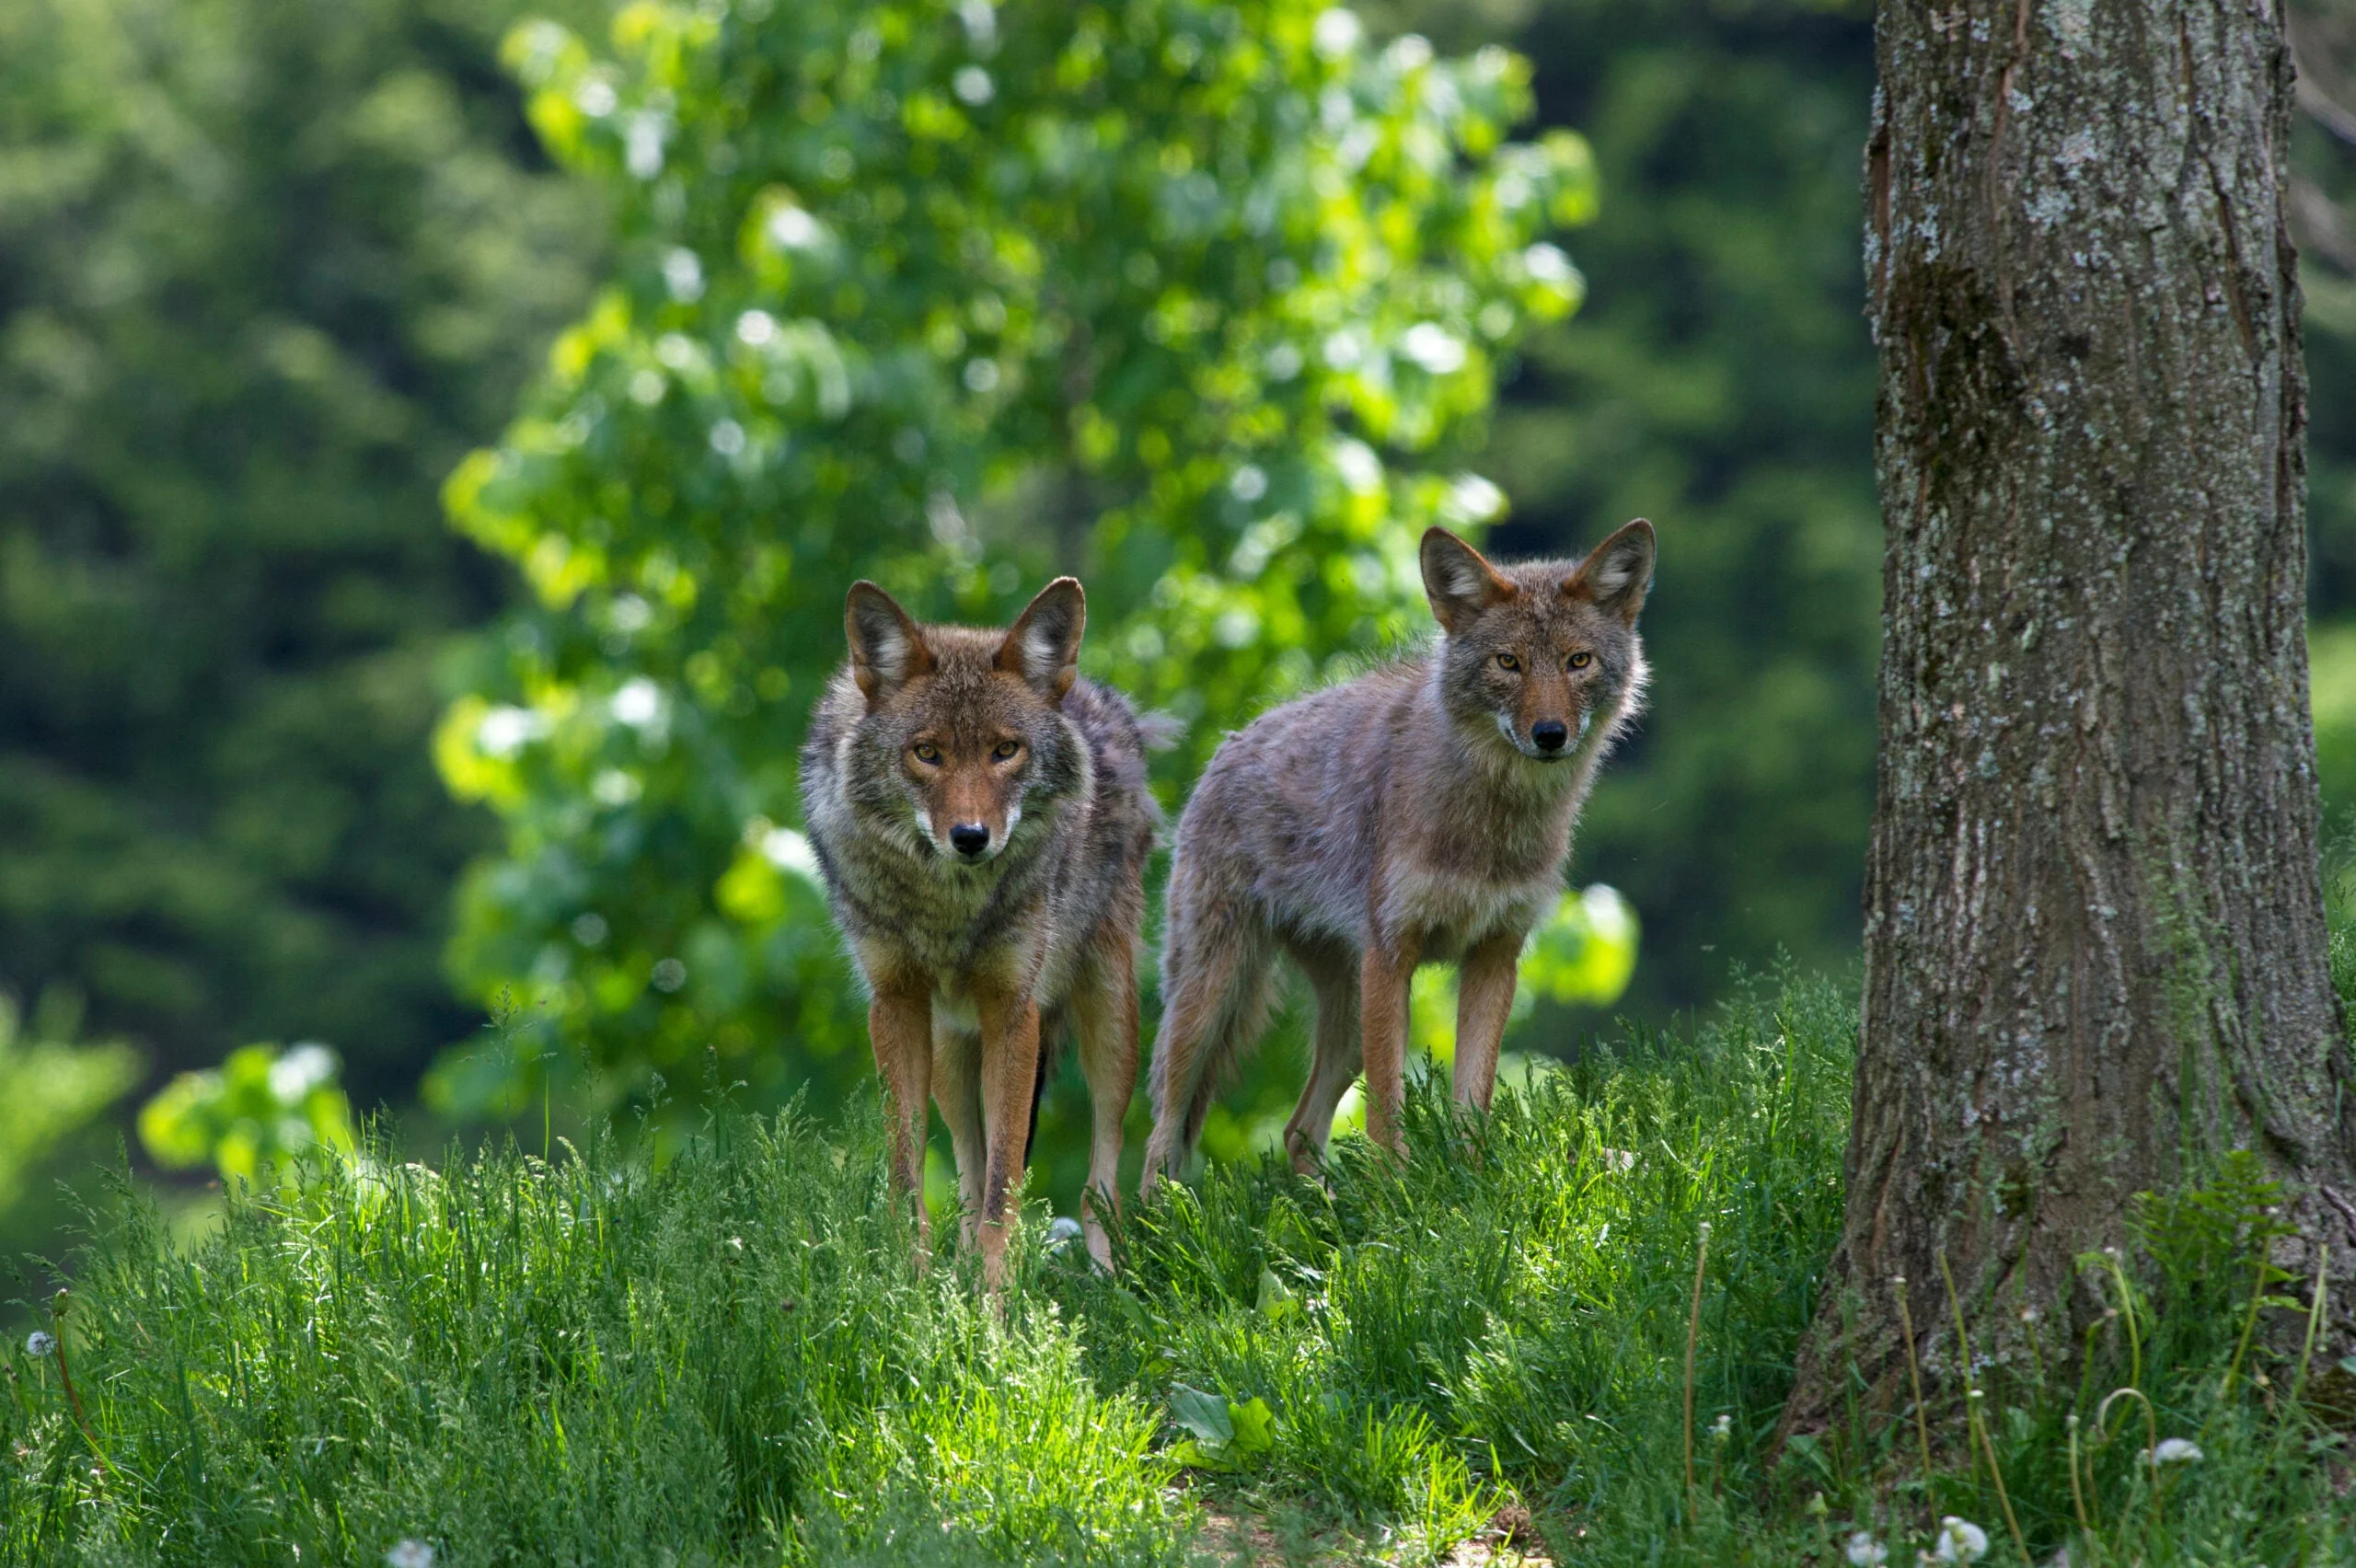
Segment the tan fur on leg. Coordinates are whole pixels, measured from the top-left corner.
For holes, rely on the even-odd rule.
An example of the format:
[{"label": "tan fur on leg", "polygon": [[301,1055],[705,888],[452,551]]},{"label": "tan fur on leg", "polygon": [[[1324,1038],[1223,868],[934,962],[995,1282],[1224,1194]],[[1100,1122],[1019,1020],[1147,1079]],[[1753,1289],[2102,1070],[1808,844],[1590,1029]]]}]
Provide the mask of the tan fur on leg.
[{"label": "tan fur on leg", "polygon": [[914,1195],[918,1236],[917,1253],[920,1265],[930,1258],[930,1220],[923,1199],[923,1170],[929,1107],[929,1083],[931,1061],[930,997],[927,990],[879,986],[870,1007],[869,1025],[873,1050],[885,1088],[890,1125],[890,1169],[895,1199],[903,1202]]},{"label": "tan fur on leg", "polygon": [[1295,957],[1309,974],[1316,998],[1312,1067],[1297,1106],[1284,1131],[1284,1145],[1298,1173],[1314,1176],[1322,1164],[1339,1101],[1358,1076],[1364,1060],[1360,1038],[1359,966],[1344,955],[1309,956],[1296,952]]},{"label": "tan fur on leg", "polygon": [[1091,972],[1076,986],[1071,1003],[1080,1054],[1090,1093],[1091,1109],[1091,1162],[1081,1201],[1083,1231],[1091,1256],[1100,1268],[1112,1269],[1111,1248],[1100,1219],[1100,1205],[1118,1214],[1117,1179],[1125,1118],[1136,1086],[1138,1066],[1138,1009],[1133,945],[1116,932],[1099,945]]},{"label": "tan fur on leg", "polygon": [[1035,1090],[1039,1043],[1039,1014],[1030,996],[999,991],[976,996],[982,1032],[982,1092],[986,1146],[984,1191],[979,1235],[985,1288],[995,1295],[1003,1287],[1008,1234],[1016,1218],[1024,1176],[1024,1147]]},{"label": "tan fur on leg", "polygon": [[1379,943],[1365,951],[1361,974],[1361,1034],[1366,1083],[1366,1127],[1369,1139],[1403,1159],[1406,1153],[1403,1127],[1403,1066],[1409,1021],[1409,989],[1416,962],[1413,951],[1389,954]]},{"label": "tan fur on leg", "polygon": [[1456,1050],[1452,1077],[1453,1098],[1461,1104],[1486,1113],[1492,1099],[1501,1043],[1514,999],[1522,939],[1519,933],[1493,937],[1471,949],[1461,962]]}]

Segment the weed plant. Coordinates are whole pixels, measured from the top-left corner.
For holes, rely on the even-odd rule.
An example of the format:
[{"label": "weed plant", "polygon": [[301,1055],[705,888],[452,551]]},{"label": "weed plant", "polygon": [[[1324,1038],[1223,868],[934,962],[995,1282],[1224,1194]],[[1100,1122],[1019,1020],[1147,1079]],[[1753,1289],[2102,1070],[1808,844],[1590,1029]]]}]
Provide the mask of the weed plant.
[{"label": "weed plant", "polygon": [[[7,1348],[0,1437],[0,1563],[377,1563],[406,1541],[445,1568],[493,1563],[1172,1563],[1224,1560],[1207,1513],[1263,1520],[1303,1556],[1428,1563],[1500,1518],[1530,1518],[1519,1545],[1581,1564],[1895,1562],[1946,1554],[2033,1562],[2263,1564],[2356,1562],[2350,1507],[2335,1488],[2356,1374],[2305,1353],[2311,1284],[2270,1265],[2276,1193],[2253,1161],[2229,1158],[2136,1208],[2132,1248],[2085,1261],[2099,1313],[2073,1363],[1980,1366],[1976,1401],[1937,1396],[1923,1414],[1937,1469],[1923,1476],[1914,1412],[1855,1410],[1831,1432],[1775,1447],[1775,1425],[1838,1227],[1855,1009],[1844,987],[1786,978],[1672,1038],[1634,1033],[1468,1122],[1430,1090],[1413,1098],[1407,1168],[1344,1139],[1320,1182],[1273,1165],[1216,1167],[1116,1228],[1122,1273],[1102,1278],[1033,1211],[1002,1314],[983,1303],[953,1239],[922,1273],[884,1197],[880,1118],[822,1130],[802,1116],[727,1116],[656,1170],[618,1141],[448,1159],[440,1172],[376,1157],[231,1200],[217,1235],[179,1246],[136,1204],[98,1229],[43,1341]],[[1935,1283],[1914,1293],[1917,1327],[1946,1320]]]}]

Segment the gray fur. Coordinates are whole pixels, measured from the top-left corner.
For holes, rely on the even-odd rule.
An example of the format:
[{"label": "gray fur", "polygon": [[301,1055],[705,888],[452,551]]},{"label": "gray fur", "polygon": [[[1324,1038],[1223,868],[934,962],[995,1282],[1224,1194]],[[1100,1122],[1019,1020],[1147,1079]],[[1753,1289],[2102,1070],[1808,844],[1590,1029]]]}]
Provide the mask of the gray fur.
[{"label": "gray fur", "polygon": [[[1560,894],[1575,822],[1600,765],[1640,706],[1647,670],[1634,623],[1653,566],[1652,530],[1639,522],[1621,530],[1585,560],[1496,568],[1453,536],[1434,529],[1424,544],[1425,580],[1444,635],[1427,651],[1276,709],[1223,742],[1180,818],[1167,903],[1161,1030],[1150,1073],[1156,1122],[1145,1161],[1147,1189],[1192,1150],[1223,1074],[1263,1030],[1280,953],[1305,972],[1318,997],[1316,1062],[1286,1141],[1304,1167],[1322,1153],[1335,1103],[1358,1070],[1362,1027],[1403,1030],[1403,1019],[1377,1014],[1360,989],[1370,954],[1403,964],[1508,957]],[[1485,1107],[1495,1069],[1495,1038],[1471,1052],[1460,1027],[1458,1097]],[[1568,737],[1558,755],[1542,751],[1532,726],[1562,722]],[[1493,985],[1478,1005],[1483,1030],[1503,1029]]]}]

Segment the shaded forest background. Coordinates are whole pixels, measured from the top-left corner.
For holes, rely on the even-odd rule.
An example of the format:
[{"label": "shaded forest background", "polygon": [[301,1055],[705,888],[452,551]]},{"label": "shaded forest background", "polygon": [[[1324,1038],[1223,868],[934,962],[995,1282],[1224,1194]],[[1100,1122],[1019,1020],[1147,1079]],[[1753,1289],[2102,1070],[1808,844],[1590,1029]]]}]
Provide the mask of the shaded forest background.
[{"label": "shaded forest background", "polygon": [[[84,1096],[133,1107],[155,1085],[252,1042],[329,1041],[356,1103],[410,1112],[429,1065],[486,1021],[445,972],[454,885],[499,836],[488,813],[452,801],[429,754],[435,721],[494,650],[483,629],[523,593],[514,574],[448,528],[440,490],[461,456],[496,437],[607,261],[609,217],[596,190],[549,163],[497,57],[500,36],[528,9],[597,34],[599,7],[397,0],[0,0],[0,986],[23,1016],[0,1032],[0,1081],[41,1042],[122,1042]],[[1399,0],[1363,8],[1377,34],[1421,30],[1447,53],[1503,40],[1532,61],[1539,124],[1580,131],[1600,169],[1600,214],[1563,240],[1588,281],[1585,307],[1530,339],[1472,459],[1512,501],[1489,542],[1506,553],[1572,552],[1638,513],[1660,525],[1663,564],[1646,623],[1657,673],[1651,714],[1589,809],[1574,877],[1620,888],[1641,920],[1641,955],[1623,1010],[1651,1019],[1709,1003],[1738,967],[1844,965],[1854,950],[1871,779],[1879,534],[1870,468],[1873,360],[1860,312],[1858,157],[1872,86],[1870,6],[1651,0]],[[2327,809],[2356,803],[2356,5],[2297,11],[2304,78],[2294,192],[2308,294],[2316,707]],[[110,1157],[122,1118],[95,1121],[23,1171],[0,1158],[0,1244],[40,1238],[57,1218],[50,1181]]]}]

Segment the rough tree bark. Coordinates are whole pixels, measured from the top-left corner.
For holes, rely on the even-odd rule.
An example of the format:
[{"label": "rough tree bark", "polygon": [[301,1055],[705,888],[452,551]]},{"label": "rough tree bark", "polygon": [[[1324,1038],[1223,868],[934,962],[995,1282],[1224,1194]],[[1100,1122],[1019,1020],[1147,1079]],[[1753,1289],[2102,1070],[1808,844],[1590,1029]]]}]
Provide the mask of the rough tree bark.
[{"label": "rough tree bark", "polygon": [[2294,252],[2282,208],[2292,83],[2277,0],[1885,0],[1877,31],[1880,82],[1866,168],[1868,311],[1881,362],[1877,460],[1887,532],[1878,796],[1867,871],[1865,995],[1844,1227],[1785,1428],[1819,1425],[1854,1370],[1890,1403],[1904,1376],[1891,1279],[1911,1280],[1919,1350],[1934,1375],[1955,1362],[1938,1258],[1947,1258],[1981,1349],[2019,1354],[2023,1333],[2049,1334],[2048,1357],[2094,1304],[2073,1269],[2080,1250],[2121,1242],[2126,1200],[2223,1148],[2255,1147],[2296,1193],[2281,1262],[2311,1269],[2316,1241],[2356,1260],[2356,1105],[2342,1105],[2348,1057],[2328,972],[2304,626],[2304,387]]}]

